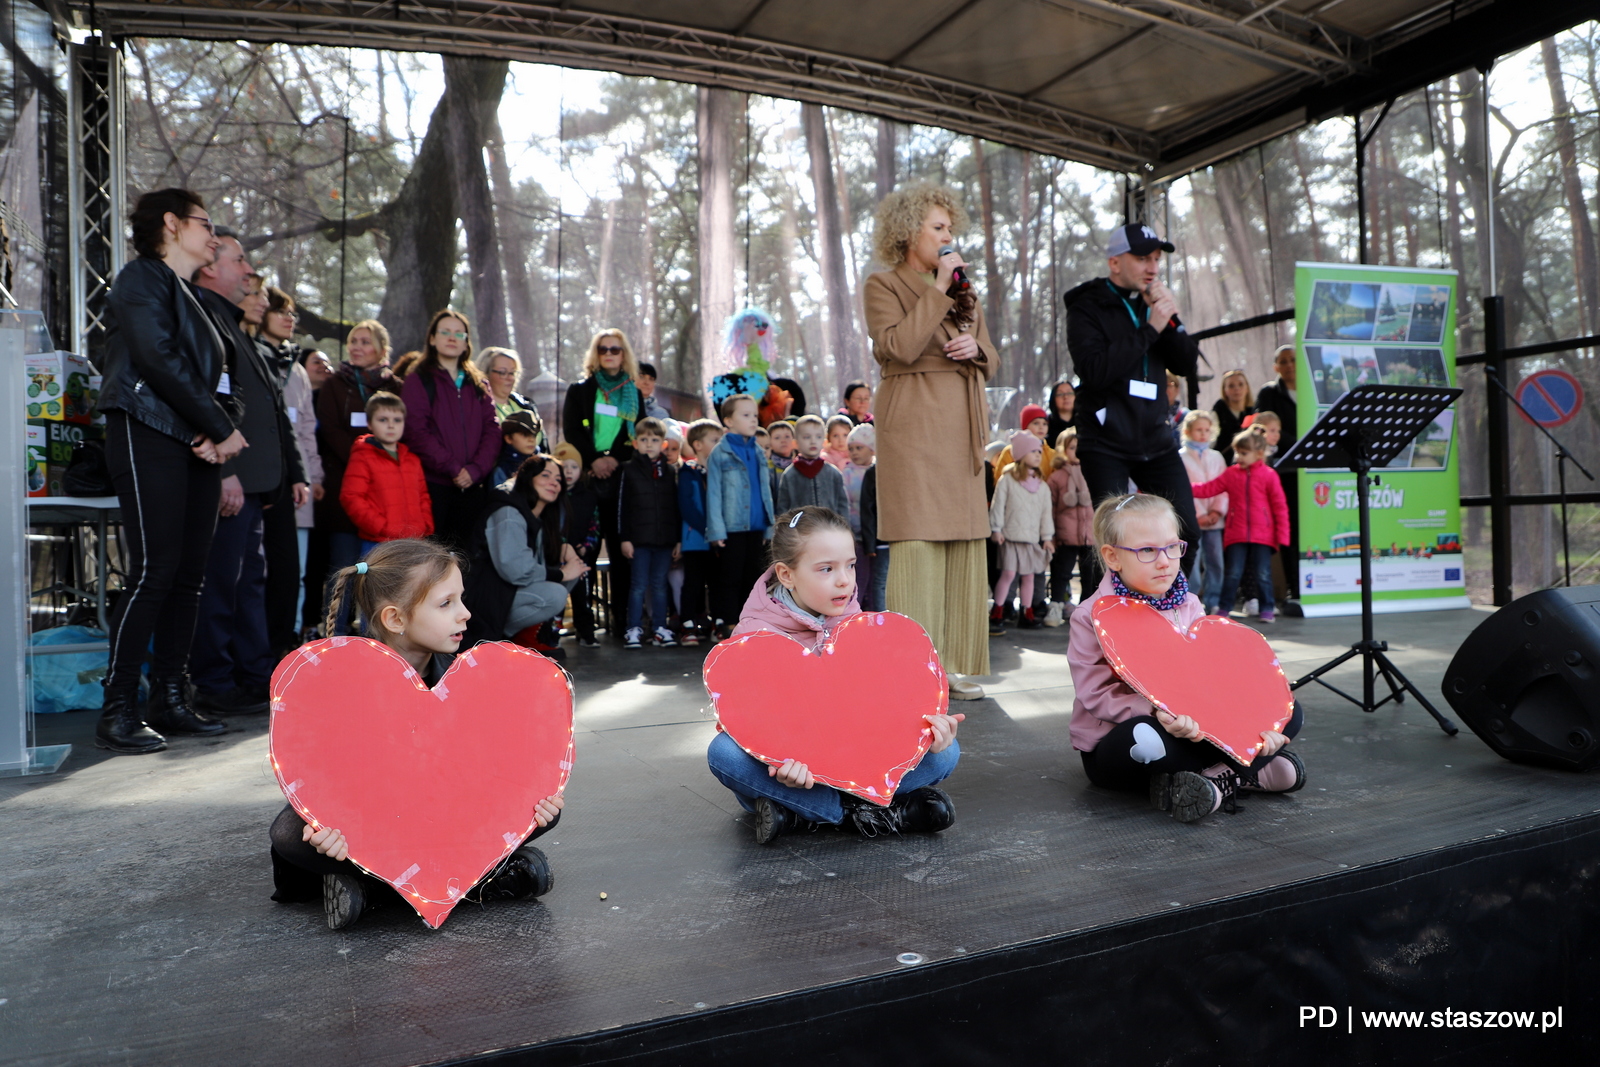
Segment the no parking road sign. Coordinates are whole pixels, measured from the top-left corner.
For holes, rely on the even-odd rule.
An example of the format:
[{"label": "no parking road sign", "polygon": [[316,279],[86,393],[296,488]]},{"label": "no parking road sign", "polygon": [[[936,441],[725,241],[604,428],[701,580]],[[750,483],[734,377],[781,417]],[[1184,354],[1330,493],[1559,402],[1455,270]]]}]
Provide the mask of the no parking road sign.
[{"label": "no parking road sign", "polygon": [[1545,369],[1530,374],[1518,384],[1515,397],[1535,423],[1548,428],[1560,427],[1575,417],[1583,405],[1584,391],[1580,382],[1567,371],[1556,369]]}]

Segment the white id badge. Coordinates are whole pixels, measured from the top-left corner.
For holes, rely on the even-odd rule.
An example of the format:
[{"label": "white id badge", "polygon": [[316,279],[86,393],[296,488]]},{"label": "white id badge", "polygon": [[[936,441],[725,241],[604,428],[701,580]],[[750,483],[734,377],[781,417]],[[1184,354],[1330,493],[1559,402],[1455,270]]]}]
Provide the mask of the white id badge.
[{"label": "white id badge", "polygon": [[1137,398],[1146,399],[1155,399],[1159,393],[1156,383],[1139,380],[1129,380],[1129,394]]},{"label": "white id badge", "polygon": [[595,409],[597,415],[617,417],[620,411],[617,406],[603,403],[597,403]]},{"label": "white id badge", "polygon": [[286,410],[288,418],[292,426],[298,423],[298,410],[293,407],[288,407]]},{"label": "white id badge", "polygon": [[1095,412],[1095,417],[1101,425],[1105,424],[1107,418],[1108,410],[1107,408],[1102,408]]},{"label": "white id badge", "polygon": [[366,428],[368,424],[367,416],[365,412],[352,412],[350,415],[350,425],[355,428]]},{"label": "white id badge", "polygon": [[215,392],[221,395],[231,395],[231,382],[230,375],[226,372],[221,372]]}]

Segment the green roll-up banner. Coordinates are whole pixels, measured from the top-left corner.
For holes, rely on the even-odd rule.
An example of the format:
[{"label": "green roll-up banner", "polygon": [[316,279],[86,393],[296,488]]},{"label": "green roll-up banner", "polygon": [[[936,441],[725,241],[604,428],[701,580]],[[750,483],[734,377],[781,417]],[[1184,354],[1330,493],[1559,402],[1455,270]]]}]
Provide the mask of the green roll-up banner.
[{"label": "green roll-up banner", "polygon": [[[1298,433],[1303,436],[1342,394],[1362,384],[1455,385],[1457,277],[1455,271],[1297,262],[1295,292],[1298,358],[1297,399]],[[1460,532],[1457,434],[1453,408],[1445,412],[1387,467],[1371,491],[1373,606],[1378,613],[1468,607]],[[1306,617],[1354,614],[1360,612],[1360,541],[1355,474],[1347,470],[1301,470],[1299,474],[1299,597]]]}]

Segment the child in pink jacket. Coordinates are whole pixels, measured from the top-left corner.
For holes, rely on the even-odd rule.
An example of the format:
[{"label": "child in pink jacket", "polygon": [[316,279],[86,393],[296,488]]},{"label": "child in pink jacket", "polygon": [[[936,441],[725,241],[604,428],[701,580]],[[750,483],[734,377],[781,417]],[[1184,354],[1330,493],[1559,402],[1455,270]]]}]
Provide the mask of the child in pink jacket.
[{"label": "child in pink jacket", "polygon": [[1180,564],[1186,544],[1180,540],[1177,513],[1165,498],[1151,493],[1108,498],[1095,511],[1094,536],[1106,573],[1099,587],[1071,617],[1068,657],[1075,690],[1069,734],[1091,782],[1104,788],[1148,791],[1152,804],[1182,822],[1193,822],[1227,805],[1230,811],[1236,791],[1291,792],[1304,786],[1305,770],[1298,756],[1285,747],[1304,721],[1298,701],[1282,733],[1262,731],[1262,751],[1248,769],[1242,770],[1202,736],[1198,725],[1190,716],[1176,716],[1156,707],[1123,681],[1106,658],[1093,623],[1091,606],[1103,596],[1121,596],[1151,605],[1178,629],[1185,630],[1205,614],[1197,597],[1189,591]]},{"label": "child in pink jacket", "polygon": [[1055,446],[1055,469],[1047,479],[1051,493],[1056,537],[1050,572],[1050,597],[1052,602],[1045,622],[1046,626],[1063,624],[1073,602],[1070,596],[1070,580],[1075,567],[1080,575],[1080,602],[1091,591],[1083,587],[1084,576],[1088,574],[1089,554],[1092,550],[1092,498],[1077,455],[1076,429],[1069,427],[1059,433]]},{"label": "child in pink jacket", "polygon": [[1225,614],[1231,607],[1247,565],[1255,575],[1260,591],[1260,622],[1274,623],[1275,592],[1271,571],[1271,554],[1280,546],[1287,546],[1291,539],[1287,503],[1278,473],[1266,465],[1267,444],[1263,435],[1245,430],[1233,438],[1234,463],[1217,478],[1191,486],[1197,500],[1225,492],[1229,497],[1224,529],[1224,576],[1217,612]]},{"label": "child in pink jacket", "polygon": [[[903,776],[891,805],[885,808],[816,782],[806,764],[790,757],[780,766],[770,766],[746,752],[720,728],[707,753],[711,773],[734,793],[741,807],[755,815],[756,842],[767,845],[782,833],[803,829],[816,830],[819,824],[848,825],[864,836],[910,831],[939,832],[954,824],[954,807],[949,795],[934,787],[954,770],[960,754],[955,732],[964,715],[937,714],[925,716],[933,740],[920,762]],[[731,641],[743,634],[765,630],[781,633],[816,651],[821,649],[837,625],[860,613],[855,580],[855,539],[848,519],[826,508],[812,505],[789,510],[778,517],[771,545],[773,563],[753,587]],[[772,714],[804,716],[807,709],[773,702]]]}]

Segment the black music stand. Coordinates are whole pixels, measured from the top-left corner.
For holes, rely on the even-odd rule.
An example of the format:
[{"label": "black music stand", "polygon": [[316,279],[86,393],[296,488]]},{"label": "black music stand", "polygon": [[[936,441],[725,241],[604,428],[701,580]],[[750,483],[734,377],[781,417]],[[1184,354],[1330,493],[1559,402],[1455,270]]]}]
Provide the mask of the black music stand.
[{"label": "black music stand", "polygon": [[[1439,712],[1387,657],[1387,642],[1375,640],[1373,623],[1370,516],[1371,470],[1389,463],[1463,393],[1455,387],[1362,385],[1343,395],[1321,419],[1276,462],[1279,469],[1310,468],[1348,468],[1357,475],[1360,547],[1362,639],[1344,653],[1291,684],[1292,691],[1314,681],[1370,713],[1391,700],[1400,705],[1408,690],[1450,736],[1458,733],[1458,726]],[[1327,683],[1321,676],[1357,656],[1362,656],[1364,688],[1361,700]],[[1391,690],[1388,697],[1375,701],[1375,667]]]}]

